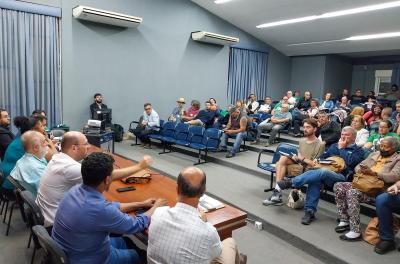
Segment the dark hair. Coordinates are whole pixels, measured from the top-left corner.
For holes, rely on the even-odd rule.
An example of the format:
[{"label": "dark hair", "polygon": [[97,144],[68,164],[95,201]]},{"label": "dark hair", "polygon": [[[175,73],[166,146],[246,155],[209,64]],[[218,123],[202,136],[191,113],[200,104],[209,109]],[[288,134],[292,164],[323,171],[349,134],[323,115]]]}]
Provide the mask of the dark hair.
[{"label": "dark hair", "polygon": [[393,88],[394,87],[397,91],[398,89],[398,85],[396,84],[392,84],[391,88],[392,87]]},{"label": "dark hair", "polygon": [[211,103],[209,100],[205,102],[205,104],[209,103],[210,105]]},{"label": "dark hair", "polygon": [[144,106],[145,109],[147,106],[151,106],[151,103],[145,103]]},{"label": "dark hair", "polygon": [[178,188],[178,192],[179,194],[190,198],[197,197],[201,195],[205,192],[206,186],[206,176],[204,172],[203,173],[203,178],[199,186],[193,186],[186,180],[184,176],[180,173],[177,180]]},{"label": "dark hair", "polygon": [[210,103],[212,99],[213,100],[215,101],[216,104],[217,102],[215,98],[209,98]]},{"label": "dark hair", "polygon": [[111,176],[113,170],[113,166],[114,160],[112,156],[108,154],[99,152],[94,152],[86,157],[82,162],[81,171],[83,182],[84,184],[92,187],[96,187],[101,184],[107,176]]},{"label": "dark hair", "polygon": [[306,118],[305,120],[304,118],[303,125],[306,123],[314,127],[314,128],[318,128],[318,122],[313,118]]},{"label": "dark hair", "polygon": [[47,114],[45,110],[38,109],[35,109],[32,113],[32,115],[41,115],[43,112],[46,116]]},{"label": "dark hair", "polygon": [[0,108],[0,113],[6,111],[7,113],[7,110],[2,108]]},{"label": "dark hair", "polygon": [[100,93],[95,93],[94,95],[94,99],[98,96],[102,96],[102,94]]},{"label": "dark hair", "polygon": [[21,135],[27,131],[31,130],[32,126],[29,118],[25,116],[18,116],[13,119],[14,126],[15,125],[19,130]]}]

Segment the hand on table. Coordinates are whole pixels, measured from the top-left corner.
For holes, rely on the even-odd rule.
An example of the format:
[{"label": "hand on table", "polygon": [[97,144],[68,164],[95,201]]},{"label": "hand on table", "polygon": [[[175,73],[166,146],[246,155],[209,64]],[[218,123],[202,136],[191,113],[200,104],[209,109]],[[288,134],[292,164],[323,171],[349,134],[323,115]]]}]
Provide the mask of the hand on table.
[{"label": "hand on table", "polygon": [[150,198],[148,199],[147,199],[143,201],[143,207],[144,207],[148,208],[153,206],[156,200],[155,198]]}]

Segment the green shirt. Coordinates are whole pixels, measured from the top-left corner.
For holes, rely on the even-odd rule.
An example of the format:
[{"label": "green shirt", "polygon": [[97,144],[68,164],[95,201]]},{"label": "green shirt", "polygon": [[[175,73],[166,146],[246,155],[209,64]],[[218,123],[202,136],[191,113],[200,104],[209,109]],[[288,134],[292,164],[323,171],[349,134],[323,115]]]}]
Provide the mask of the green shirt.
[{"label": "green shirt", "polygon": [[394,137],[400,139],[398,135],[396,133],[392,132],[387,133],[384,137],[382,137],[379,133],[375,132],[371,134],[368,139],[367,142],[369,142],[373,143],[373,150],[378,150],[379,148],[380,142],[382,138],[388,137]]}]

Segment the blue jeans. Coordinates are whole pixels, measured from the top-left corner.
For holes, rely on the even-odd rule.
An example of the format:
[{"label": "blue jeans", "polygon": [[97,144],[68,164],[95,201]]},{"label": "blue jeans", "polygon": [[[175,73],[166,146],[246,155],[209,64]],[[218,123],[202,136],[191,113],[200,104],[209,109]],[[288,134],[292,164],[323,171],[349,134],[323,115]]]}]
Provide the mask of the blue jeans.
[{"label": "blue jeans", "polygon": [[137,253],[134,249],[128,249],[128,248],[125,241],[122,237],[110,237],[111,249],[110,259],[109,264],[126,263],[140,263],[139,255]]},{"label": "blue jeans", "polygon": [[310,170],[296,177],[292,180],[292,184],[294,188],[299,188],[303,185],[308,184],[307,193],[306,192],[305,210],[308,211],[316,212],[318,203],[320,196],[320,192],[322,184],[325,184],[331,187],[337,182],[342,182],[346,181],[346,177],[339,173],[334,172],[326,169],[316,169],[314,170]]},{"label": "blue jeans", "polygon": [[237,134],[231,135],[225,134],[224,132],[222,136],[220,145],[221,149],[226,149],[227,147],[228,138],[235,138],[235,139],[232,150],[230,151],[233,155],[234,154],[239,151],[241,145],[243,140],[246,139],[247,135],[247,134],[246,130],[245,132],[241,132]]},{"label": "blue jeans", "polygon": [[400,194],[395,195],[391,195],[387,193],[382,193],[376,197],[376,210],[379,222],[379,236],[381,240],[389,240],[394,241],[395,236],[393,230],[393,218],[392,213],[400,213]]}]

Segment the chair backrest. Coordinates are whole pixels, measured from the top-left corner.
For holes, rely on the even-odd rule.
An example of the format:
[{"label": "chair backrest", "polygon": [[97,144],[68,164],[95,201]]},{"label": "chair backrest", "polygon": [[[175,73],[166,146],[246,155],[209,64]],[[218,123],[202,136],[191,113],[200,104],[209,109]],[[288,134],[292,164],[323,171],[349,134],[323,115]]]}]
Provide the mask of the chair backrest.
[{"label": "chair backrest", "polygon": [[25,189],[19,182],[12,177],[10,176],[7,177],[7,178],[10,183],[16,188],[14,189],[20,189],[18,190],[24,191]]},{"label": "chair backrest", "polygon": [[275,152],[273,156],[272,163],[274,164],[279,161],[281,155],[279,152],[279,151],[291,154],[291,153],[296,154],[298,153],[298,146],[294,145],[295,144],[284,143],[280,143],[277,147]]},{"label": "chair backrest", "polygon": [[176,124],[175,122],[168,121],[166,122],[165,122],[162,128],[161,135],[163,136],[174,137],[175,130]]},{"label": "chair backrest", "polygon": [[165,122],[165,120],[160,119],[160,128],[162,128]]},{"label": "chair backrest", "polygon": [[175,128],[175,132],[174,137],[176,140],[186,140],[188,139],[189,131],[189,125],[184,123],[178,123]]},{"label": "chair backrest", "polygon": [[19,182],[12,177],[10,176],[7,177],[7,178],[10,183],[15,187],[13,191],[14,191],[16,201],[18,205],[24,222],[27,222],[27,217],[24,211],[23,206],[23,198],[21,197],[21,193],[26,190],[25,189]]},{"label": "chair backrest", "polygon": [[28,224],[31,224],[32,226],[37,225],[43,225],[44,223],[44,217],[40,209],[36,203],[35,204],[35,199],[32,193],[28,191],[22,191],[21,194],[22,199],[25,204],[30,210],[31,211],[24,211],[27,213],[32,215],[27,215],[28,221]]},{"label": "chair backrest", "polygon": [[216,149],[219,147],[220,141],[222,134],[221,130],[220,130],[216,128],[210,128],[205,131],[205,135],[203,139],[203,144],[209,149]]},{"label": "chair backrest", "polygon": [[46,257],[47,263],[58,264],[65,264],[69,263],[67,257],[65,253],[62,249],[49,235],[47,231],[44,227],[40,225],[37,225],[32,228],[32,230],[34,234],[38,239],[40,244],[44,250],[46,254]]},{"label": "chair backrest", "polygon": [[203,141],[204,134],[205,128],[200,126],[190,126],[189,131],[189,139],[190,143],[200,143],[200,145]]}]

